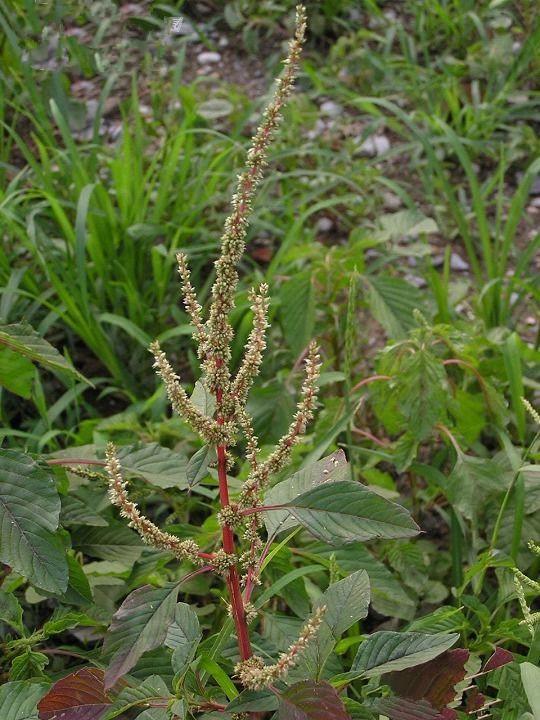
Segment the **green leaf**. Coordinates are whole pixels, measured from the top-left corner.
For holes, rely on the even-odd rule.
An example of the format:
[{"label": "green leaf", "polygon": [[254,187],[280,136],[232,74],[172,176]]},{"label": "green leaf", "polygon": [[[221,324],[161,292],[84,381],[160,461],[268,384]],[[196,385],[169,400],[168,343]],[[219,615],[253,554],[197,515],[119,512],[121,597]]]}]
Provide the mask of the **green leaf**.
[{"label": "green leaf", "polygon": [[215,396],[206,389],[205,385],[200,381],[196,381],[193,392],[190,399],[197,409],[203,414],[210,417],[214,415],[216,404]]},{"label": "green leaf", "polygon": [[317,603],[318,606],[325,605],[326,611],[323,617],[324,622],[330,629],[336,640],[352,625],[367,616],[370,599],[370,586],[368,574],[365,570],[360,570],[329,586]]},{"label": "green leaf", "polygon": [[384,240],[399,240],[405,237],[417,237],[421,234],[432,234],[438,232],[438,227],[435,221],[417,210],[406,209],[401,211],[382,215],[379,220],[381,227],[379,237]]},{"label": "green leaf", "polygon": [[[264,505],[272,506],[285,504],[306,491],[323,483],[332,483],[346,479],[350,475],[345,455],[342,450],[338,450],[325,458],[301,469],[285,480],[277,484],[268,491],[264,499]],[[298,525],[298,522],[288,510],[275,510],[263,514],[264,520],[269,537],[281,532],[288,531]]]},{"label": "green leaf", "polygon": [[49,658],[45,654],[33,651],[29,648],[25,648],[22,654],[16,657],[12,662],[9,678],[12,681],[19,681],[28,680],[36,678],[41,679],[46,679],[43,671],[49,662]]},{"label": "green leaf", "polygon": [[14,595],[11,593],[0,590],[0,621],[4,622],[17,631],[20,635],[24,635],[23,614],[23,610],[20,604]]},{"label": "green leaf", "polygon": [[60,502],[53,473],[40,466],[29,456],[14,450],[1,450],[0,455],[0,561],[10,566],[39,588],[56,593],[61,593],[67,589],[68,573],[65,551],[59,537],[53,533],[59,525]]},{"label": "green leaf", "polygon": [[61,521],[63,526],[76,525],[83,525],[99,527],[106,527],[109,523],[93,510],[88,503],[78,497],[73,492],[72,494],[62,497],[62,504]]},{"label": "green leaf", "polygon": [[36,372],[35,368],[30,360],[15,352],[5,347],[0,347],[0,386],[17,395],[26,399],[31,398],[32,389]]},{"label": "green leaf", "polygon": [[95,626],[99,624],[97,621],[93,620],[84,613],[61,608],[57,610],[43,625],[42,630],[46,637],[64,632],[80,625],[89,626]]},{"label": "green leaf", "polygon": [[125,317],[117,315],[113,313],[101,313],[98,317],[99,322],[113,325],[119,327],[137,342],[146,350],[152,342],[152,337],[139,327],[132,321]]},{"label": "green leaf", "polygon": [[401,364],[399,372],[399,377],[393,389],[397,406],[403,414],[408,432],[420,441],[425,439],[431,432],[435,423],[444,417],[447,396],[446,389],[446,375],[443,364],[431,353],[423,349],[419,349],[408,355]]},{"label": "green leaf", "polygon": [[286,505],[302,525],[318,538],[332,545],[361,541],[377,538],[387,538],[410,537],[416,535],[420,530],[406,509],[377,495],[359,483],[348,481],[342,481],[336,483],[324,484],[305,492]]},{"label": "green leaf", "polygon": [[215,660],[204,654],[199,656],[198,667],[208,672],[217,683],[230,701],[237,697],[239,693],[234,684],[226,673]]},{"label": "green leaf", "polygon": [[312,279],[310,272],[303,272],[295,275],[287,280],[280,289],[280,298],[281,302],[280,313],[285,339],[294,356],[297,356],[305,348],[312,337],[315,318],[315,309]]},{"label": "green leaf", "polygon": [[341,572],[345,574],[361,569],[365,569],[369,577],[371,589],[371,604],[376,611],[383,615],[409,620],[413,618],[416,606],[415,602],[405,591],[396,578],[384,564],[378,560],[359,542],[336,549],[321,545],[317,545],[314,550],[317,556],[328,557],[333,556]]},{"label": "green leaf", "polygon": [[253,420],[255,434],[266,443],[278,442],[289,426],[291,417],[294,412],[294,403],[290,394],[285,392],[281,383],[274,381],[263,387],[258,386],[254,387],[249,396],[247,409]]},{"label": "green leaf", "polygon": [[165,640],[165,645],[173,650],[172,664],[173,668],[176,673],[184,673],[187,668],[194,658],[197,647],[201,639],[202,635],[197,615],[193,609],[186,603],[178,603],[175,610],[174,621],[168,628]]},{"label": "green leaf", "polygon": [[444,489],[449,500],[467,519],[472,520],[486,500],[495,493],[502,492],[505,488],[505,484],[502,469],[499,465],[489,458],[477,458],[458,451],[456,462],[452,471],[445,484]]},{"label": "green leaf", "polygon": [[[108,720],[108,718],[124,718],[123,711],[131,708],[135,706],[138,708],[142,707],[141,701],[149,699],[155,699],[160,698],[166,701],[172,697],[163,678],[156,674],[152,674],[138,685],[124,688],[118,696],[114,704],[112,711],[105,714],[103,720]],[[139,715],[138,720],[143,716]]]},{"label": "green leaf", "polygon": [[215,448],[208,446],[203,446],[191,457],[187,465],[186,472],[186,479],[188,487],[192,488],[201,482],[208,474],[208,465],[214,460],[216,455]]},{"label": "green leaf", "polygon": [[0,344],[21,355],[48,368],[66,372],[91,385],[93,384],[76,370],[69,363],[53,346],[41,337],[29,324],[22,324],[0,325]]},{"label": "green leaf", "polygon": [[107,528],[86,527],[80,528],[73,537],[73,548],[87,555],[105,560],[120,562],[129,568],[139,558],[144,548],[142,542],[137,534],[128,528],[122,523],[113,523]]},{"label": "green leaf", "polygon": [[341,699],[334,688],[327,682],[317,682],[310,680],[303,680],[289,687],[279,698],[278,720],[350,720],[349,716]]},{"label": "green leaf", "polygon": [[307,676],[319,678],[338,639],[352,625],[367,615],[370,594],[369,579],[365,570],[360,570],[329,586],[317,602],[317,606],[325,606],[326,610],[323,616],[323,621],[316,636],[304,651],[299,667],[307,672]]},{"label": "green leaf", "polygon": [[105,675],[105,688],[109,689],[135,665],[142,654],[163,644],[167,634],[167,630],[173,621],[179,588],[179,583],[169,583],[161,588],[157,588],[147,585],[132,592],[124,601],[114,616],[104,643],[104,653],[114,655]]},{"label": "green leaf", "polygon": [[376,320],[381,324],[391,338],[398,339],[404,338],[409,330],[413,328],[415,324],[413,313],[415,309],[423,309],[423,297],[421,292],[414,286],[399,278],[388,276],[380,275],[378,276],[364,276],[364,281],[367,287],[368,301],[371,311]]},{"label": "green leaf", "polygon": [[20,682],[10,682],[0,686],[0,717],[4,720],[38,720],[37,704],[46,691],[48,686],[43,684]]},{"label": "green leaf", "polygon": [[535,720],[540,720],[540,668],[528,662],[525,662],[520,665],[521,678],[525,692]]},{"label": "green leaf", "polygon": [[73,556],[68,554],[67,558],[69,575],[67,591],[62,594],[62,600],[67,603],[74,605],[87,605],[93,601],[93,597],[89,582],[83,569],[79,562]]},{"label": "green leaf", "polygon": [[525,437],[526,417],[525,408],[521,399],[525,396],[523,380],[521,340],[518,334],[514,332],[507,337],[502,348],[502,353],[509,387],[511,402],[519,437],[522,443]]},{"label": "green leaf", "polygon": [[354,660],[351,668],[353,672],[361,673],[363,677],[370,677],[393,671],[398,671],[415,666],[433,659],[455,644],[458,638],[458,634],[442,634],[432,635],[420,633],[405,632],[379,631],[369,636],[366,641],[362,643]]},{"label": "green leaf", "polygon": [[269,691],[257,691],[245,690],[226,707],[226,712],[236,713],[247,712],[256,712],[273,711],[277,710],[278,702],[274,694]]},{"label": "green leaf", "polygon": [[118,456],[122,469],[126,473],[132,473],[140,476],[150,483],[164,489],[173,488],[183,489],[187,487],[187,458],[182,454],[161,446],[157,443],[148,443],[121,447],[118,451]]}]

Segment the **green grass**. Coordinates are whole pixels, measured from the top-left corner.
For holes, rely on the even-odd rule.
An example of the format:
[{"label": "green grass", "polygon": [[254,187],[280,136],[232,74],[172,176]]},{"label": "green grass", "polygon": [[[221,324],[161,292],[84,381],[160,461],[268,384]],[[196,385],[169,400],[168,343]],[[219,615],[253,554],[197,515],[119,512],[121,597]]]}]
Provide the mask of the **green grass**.
[{"label": "green grass", "polygon": [[[540,17],[534,2],[447,1],[362,3],[317,3],[297,94],[289,107],[255,206],[241,276],[241,292],[234,313],[233,365],[239,362],[252,323],[246,291],[264,278],[270,283],[272,350],[264,362],[261,382],[250,394],[250,408],[264,448],[285,431],[294,408],[301,356],[311,335],[320,339],[324,362],[319,416],[292,460],[296,471],[342,447],[348,454],[352,478],[409,507],[425,533],[418,539],[330,549],[299,534],[271,547],[263,592],[285,617],[260,629],[270,653],[290,622],[334,580],[366,567],[374,589],[373,614],[344,638],[340,658],[348,661],[365,634],[389,617],[403,628],[456,631],[477,660],[500,645],[514,652],[517,662],[538,657],[538,639],[523,626],[513,583],[514,567],[536,579],[540,567],[525,543],[539,538],[538,429],[523,407],[523,396],[539,407],[538,259],[540,236],[531,191],[540,174],[538,127],[540,63]],[[147,344],[159,337],[187,385],[198,373],[188,320],[179,300],[175,252],[186,251],[203,305],[208,299],[221,230],[234,180],[262,101],[227,77],[214,85],[198,75],[190,41],[179,40],[173,59],[161,45],[163,18],[189,9],[155,2],[136,26],[137,66],[129,66],[130,43],[120,43],[113,67],[105,65],[111,50],[63,35],[69,65],[52,71],[33,68],[26,54],[43,50],[41,33],[64,16],[99,40],[118,32],[119,16],[98,3],[70,14],[61,2],[50,8],[28,1],[0,4],[0,135],[0,324],[27,321],[63,353],[95,386],[50,369],[33,369],[0,346],[0,433],[3,447],[24,449],[39,455],[61,451],[98,457],[107,439],[124,445],[156,443],[188,459],[202,448],[182,421],[169,417],[164,393],[155,383]],[[273,69],[293,2],[276,3],[222,3],[211,16],[190,16],[203,48],[235,53],[247,73],[255,53]],[[136,568],[94,565],[105,559],[80,550],[79,538],[101,527],[66,525],[95,592],[95,620],[106,624],[126,593],[143,583],[162,584],[172,575],[165,559],[143,554]],[[212,469],[197,494],[135,479],[137,502],[184,537],[196,532],[210,548],[217,529],[208,520],[217,489]],[[230,668],[223,657],[230,632],[216,589],[201,579],[189,586],[200,605],[207,656],[200,678],[217,692]],[[529,710],[514,666],[479,682],[484,693],[502,698],[492,717],[510,720]],[[117,529],[99,474],[88,483],[58,470],[63,499],[73,496]],[[39,628],[47,613],[15,574],[3,585],[25,605],[27,621]],[[75,79],[91,80],[99,91],[93,119],[72,92]],[[391,148],[383,156],[365,157],[359,143],[374,134],[386,134]],[[99,131],[113,99],[122,132],[114,139]],[[223,118],[205,117],[204,102],[217,97],[231,102]],[[1,380],[24,372],[26,391],[17,396]],[[229,51],[217,46],[213,30],[229,34]],[[321,113],[322,101],[340,105],[334,119]],[[350,697],[363,702],[370,692],[355,685]],[[59,659],[49,672],[63,674],[71,662]],[[452,269],[455,253],[467,262],[467,272]],[[248,471],[242,463],[230,471],[242,479]],[[49,604],[71,607],[58,597]]]}]

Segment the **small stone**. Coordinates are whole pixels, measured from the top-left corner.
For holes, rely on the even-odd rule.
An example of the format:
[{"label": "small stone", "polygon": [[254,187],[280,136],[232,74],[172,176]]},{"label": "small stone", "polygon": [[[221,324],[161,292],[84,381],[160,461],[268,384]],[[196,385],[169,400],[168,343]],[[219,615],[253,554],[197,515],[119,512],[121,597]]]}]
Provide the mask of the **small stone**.
[{"label": "small stone", "polygon": [[113,121],[108,128],[108,134],[111,140],[115,141],[121,137],[122,131],[122,123],[118,121]]},{"label": "small stone", "polygon": [[330,218],[323,216],[317,220],[316,228],[320,232],[329,232],[334,227],[334,223]]},{"label": "small stone", "polygon": [[537,208],[540,208],[540,195],[538,196],[533,198],[530,203],[530,206]]},{"label": "small stone", "polygon": [[221,37],[220,38],[218,44],[220,48],[226,47],[229,45],[229,41],[227,37],[223,36]]},{"label": "small stone", "polygon": [[383,155],[385,153],[390,149],[390,140],[384,135],[375,135],[367,138],[360,144],[359,151],[361,155],[371,157]]},{"label": "small stone", "polygon": [[206,51],[198,54],[198,61],[201,65],[217,63],[221,62],[221,54],[217,52]]},{"label": "small stone", "polygon": [[530,214],[536,215],[537,214],[540,212],[540,208],[533,204],[530,204],[527,208],[527,212]]},{"label": "small stone", "polygon": [[391,211],[395,211],[399,209],[402,205],[402,201],[400,197],[394,194],[386,191],[383,195],[383,202],[384,208]]},{"label": "small stone", "polygon": [[341,106],[334,102],[329,100],[322,103],[320,109],[321,113],[330,117],[337,117],[341,114],[343,110]]},{"label": "small stone", "polygon": [[412,274],[408,274],[404,277],[409,283],[420,289],[427,287],[427,283],[425,279],[421,277]]},{"label": "small stone", "polygon": [[464,260],[456,253],[452,253],[450,260],[450,269],[457,271],[465,271],[469,269],[469,264]]},{"label": "small stone", "polygon": [[[325,131],[326,127],[326,123],[319,117],[316,122],[315,126],[313,130],[308,131],[307,135],[308,139],[312,140],[318,137]],[[258,115],[255,119],[255,123],[257,121]]]},{"label": "small stone", "polygon": [[[450,269],[457,271],[465,271],[469,269],[468,263],[464,260],[456,253],[452,253],[450,259]],[[437,255],[433,260],[433,267],[441,267],[444,263],[444,255]]]}]

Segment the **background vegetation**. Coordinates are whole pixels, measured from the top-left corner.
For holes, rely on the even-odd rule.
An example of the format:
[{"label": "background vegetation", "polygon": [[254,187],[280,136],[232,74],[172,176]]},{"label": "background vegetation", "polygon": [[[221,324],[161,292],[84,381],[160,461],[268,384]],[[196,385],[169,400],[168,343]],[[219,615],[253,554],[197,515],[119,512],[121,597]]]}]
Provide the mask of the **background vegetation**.
[{"label": "background vegetation", "polygon": [[[334,549],[300,533],[276,552],[262,579],[275,614],[264,614],[258,632],[269,657],[288,644],[329,582],[367,569],[372,593],[369,616],[349,629],[338,645],[333,676],[349,667],[366,633],[381,629],[460,633],[460,645],[468,650],[467,678],[499,647],[513,652],[514,661],[477,679],[483,701],[475,706],[466,697],[456,711],[501,719],[540,717],[537,679],[521,683],[520,662],[540,663],[539,626],[523,624],[523,605],[534,611],[535,587],[540,561],[526,542],[540,539],[539,428],[521,398],[539,408],[538,264],[540,239],[540,15],[535,0],[416,0],[397,2],[339,0],[308,3],[311,30],[298,86],[272,152],[271,167],[255,205],[234,320],[233,365],[239,361],[251,324],[247,290],[265,277],[272,297],[270,350],[248,404],[261,442],[269,447],[287,430],[306,346],[316,336],[322,347],[321,403],[317,419],[293,457],[297,471],[343,447],[354,478],[408,508],[424,533],[415,539],[373,542]],[[0,492],[22,456],[55,481],[62,503],[60,521],[48,528],[47,543],[66,565],[53,573],[11,562],[7,539],[0,542],[0,644],[0,676],[5,684],[29,680],[38,688],[89,662],[99,665],[103,635],[123,597],[145,583],[162,586],[174,577],[169,555],[145,549],[108,504],[102,468],[105,443],[114,439],[133,478],[137,501],[170,532],[212,547],[219,529],[207,512],[218,494],[208,452],[179,418],[170,416],[164,390],[156,381],[147,345],[157,337],[186,380],[198,376],[188,319],[179,303],[175,252],[187,252],[202,303],[206,302],[231,188],[291,29],[292,1],[175,3],[1,1],[0,172],[0,430],[2,441]],[[237,691],[222,678],[235,659],[215,641],[227,610],[209,580],[193,579],[186,594],[197,606],[208,660],[198,671],[231,701]],[[132,676],[142,682],[159,670],[167,693],[174,688],[162,648],[143,655]],[[60,468],[67,456],[95,461],[93,478]],[[373,717],[360,707],[373,691],[369,683],[350,693],[353,717]],[[24,502],[46,508],[47,500],[29,480]]]}]

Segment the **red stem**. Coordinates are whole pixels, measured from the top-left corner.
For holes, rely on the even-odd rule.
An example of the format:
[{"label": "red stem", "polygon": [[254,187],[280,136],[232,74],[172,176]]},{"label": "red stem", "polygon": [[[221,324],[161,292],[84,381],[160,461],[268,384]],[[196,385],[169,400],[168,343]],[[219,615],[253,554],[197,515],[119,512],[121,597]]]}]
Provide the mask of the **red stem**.
[{"label": "red stem", "polygon": [[[241,660],[248,660],[252,655],[248,626],[246,621],[238,571],[236,566],[230,566],[227,575],[227,583],[231,604],[232,614],[235,625]],[[224,507],[230,505],[228,488],[226,450],[225,445],[217,445],[219,494],[221,506]],[[229,554],[234,554],[235,550],[234,534],[230,526],[224,525],[222,529],[223,550]],[[222,391],[219,387],[216,391],[216,399],[219,407],[222,401]],[[217,424],[223,424],[223,418],[220,414],[217,418]]]},{"label": "red stem", "polygon": [[288,506],[284,504],[279,505],[267,505],[269,506],[262,505],[246,508],[240,511],[241,516],[247,516],[252,515],[256,513],[277,510],[282,510],[287,508]]},{"label": "red stem", "polygon": [[392,377],[387,375],[375,375],[365,378],[356,384],[351,390],[352,393],[364,386],[373,382],[382,380],[387,381],[392,379]]}]

